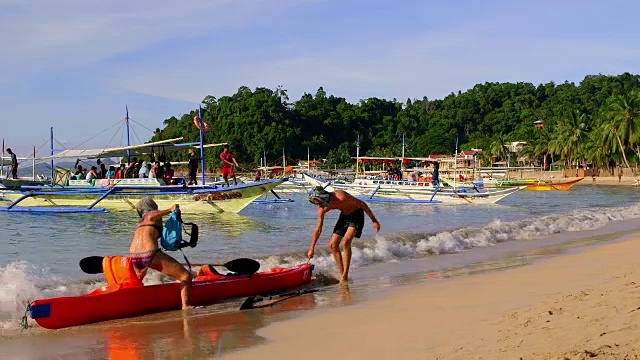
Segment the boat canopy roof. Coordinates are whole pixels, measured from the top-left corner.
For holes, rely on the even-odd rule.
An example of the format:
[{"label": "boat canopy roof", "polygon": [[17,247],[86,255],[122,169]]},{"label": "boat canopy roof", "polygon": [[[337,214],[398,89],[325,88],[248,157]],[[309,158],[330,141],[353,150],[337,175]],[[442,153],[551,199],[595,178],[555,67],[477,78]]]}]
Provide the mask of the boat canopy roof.
[{"label": "boat canopy roof", "polygon": [[392,160],[397,161],[408,160],[417,161],[422,161],[437,162],[441,161],[438,159],[427,157],[377,157],[365,156],[361,156],[359,157],[352,157],[352,159],[369,160],[387,160],[391,161]]},{"label": "boat canopy roof", "polygon": [[[189,143],[174,143],[184,139],[181,137],[136,145],[110,148],[96,149],[71,149],[62,151],[53,155],[39,158],[44,161],[63,159],[88,159],[118,157],[124,157],[128,155],[135,156],[147,155],[158,152],[159,149],[164,152],[179,151],[189,147],[194,148],[199,148],[199,142]],[[216,144],[207,144],[203,146],[204,148],[223,145],[227,143],[220,143]]]}]

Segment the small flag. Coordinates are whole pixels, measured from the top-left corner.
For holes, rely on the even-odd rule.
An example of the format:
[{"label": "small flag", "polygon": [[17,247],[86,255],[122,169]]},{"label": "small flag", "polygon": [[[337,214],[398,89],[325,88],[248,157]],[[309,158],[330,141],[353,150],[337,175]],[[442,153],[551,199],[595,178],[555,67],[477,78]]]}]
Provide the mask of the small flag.
[{"label": "small flag", "polygon": [[458,151],[458,137],[456,137],[456,146],[455,144],[456,154]]},{"label": "small flag", "polygon": [[357,141],[357,146],[360,146],[360,138],[358,134]]}]

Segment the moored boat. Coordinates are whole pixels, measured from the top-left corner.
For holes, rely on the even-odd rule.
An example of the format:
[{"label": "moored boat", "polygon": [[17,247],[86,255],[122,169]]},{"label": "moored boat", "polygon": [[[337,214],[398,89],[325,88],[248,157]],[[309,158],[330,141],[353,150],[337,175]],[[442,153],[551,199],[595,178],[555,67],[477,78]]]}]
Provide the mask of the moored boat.
[{"label": "moored boat", "polygon": [[[224,187],[218,185],[204,186],[163,186],[151,184],[157,179],[123,179],[117,186],[89,186],[60,188],[55,186],[22,187],[21,191],[7,190],[2,192],[3,197],[12,202],[7,204],[6,210],[11,211],[27,210],[31,208],[37,208],[46,211],[47,207],[53,210],[71,207],[78,209],[92,209],[96,207],[112,210],[134,210],[136,202],[143,197],[152,196],[159,207],[167,208],[177,203],[184,213],[228,212],[238,213],[252,202],[276,187],[287,179],[266,180],[249,184],[240,184],[236,186]],[[137,184],[127,185],[128,180],[137,182]]]},{"label": "moored boat", "polygon": [[520,187],[492,190],[473,188],[463,188],[455,189],[451,187],[433,186],[432,183],[421,183],[412,181],[400,180],[383,180],[357,179],[352,183],[325,183],[306,174],[304,175],[309,181],[317,186],[321,186],[326,188],[330,191],[337,189],[345,191],[352,195],[365,200],[386,199],[401,200],[405,203],[409,203],[413,201],[417,203],[424,203],[430,201],[436,203],[440,202],[444,204],[489,204],[494,203],[515,192],[521,189]]},{"label": "moored boat", "polygon": [[[144,286],[122,285],[107,285],[85,295],[34,300],[30,305],[29,315],[43,328],[55,329],[166,311],[180,309],[181,305],[179,282]],[[190,303],[197,306],[209,305],[224,299],[260,295],[295,288],[311,282],[313,265],[305,263],[286,268],[278,268],[249,275],[212,275],[196,277],[191,284]]]},{"label": "moored boat", "polygon": [[540,181],[534,184],[527,185],[525,190],[542,191],[556,190],[565,191],[567,190],[585,178],[581,177],[576,179],[568,180],[543,181]]}]

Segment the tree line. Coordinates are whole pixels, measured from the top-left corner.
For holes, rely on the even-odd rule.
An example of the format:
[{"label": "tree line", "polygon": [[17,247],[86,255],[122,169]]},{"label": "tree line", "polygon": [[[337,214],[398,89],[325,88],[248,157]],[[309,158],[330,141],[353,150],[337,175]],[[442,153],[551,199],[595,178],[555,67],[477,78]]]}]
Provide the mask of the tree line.
[{"label": "tree line", "polygon": [[[406,156],[425,157],[431,154],[453,154],[457,138],[461,149],[484,149],[480,158],[484,165],[509,158],[514,162],[521,158],[535,165],[560,161],[568,165],[576,161],[592,164],[599,168],[612,168],[618,164],[631,168],[640,161],[640,75],[626,73],[616,76],[588,75],[577,85],[571,82],[560,84],[552,82],[536,85],[529,83],[480,83],[467,91],[450,94],[443,99],[408,99],[404,101],[370,98],[352,104],[344,98],[327,94],[321,86],[315,94],[305,93],[298,101],[290,101],[285,89],[256,88],[240,87],[235,94],[218,98],[207,96],[202,101],[203,118],[212,128],[205,135],[205,143],[227,142],[243,167],[248,169],[257,167],[265,154],[269,165],[281,164],[283,148],[288,159],[306,159],[309,151],[311,159],[327,159],[327,166],[353,167],[357,139],[360,138],[360,154],[368,156],[397,156],[401,153],[403,133],[406,137]],[[163,121],[164,127],[156,129],[152,142],[182,136],[187,141],[199,141],[199,132],[192,121],[199,111],[195,109],[179,118],[173,116]],[[206,169],[220,168],[219,149],[206,149]],[[527,142],[517,156],[508,156],[506,144],[515,141]],[[186,160],[186,154],[167,154],[170,161]],[[543,128],[533,127],[536,120],[545,124]]]}]

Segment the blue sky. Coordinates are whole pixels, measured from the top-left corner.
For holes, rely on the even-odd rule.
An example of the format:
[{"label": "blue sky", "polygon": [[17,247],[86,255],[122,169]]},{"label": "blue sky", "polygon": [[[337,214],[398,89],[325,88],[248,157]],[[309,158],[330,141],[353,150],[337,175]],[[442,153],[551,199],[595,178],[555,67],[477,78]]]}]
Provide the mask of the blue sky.
[{"label": "blue sky", "polygon": [[640,5],[630,1],[446,1],[228,0],[157,1],[0,0],[0,68],[0,137],[21,156],[36,146],[42,155],[48,150],[49,127],[54,127],[57,148],[118,146],[126,141],[118,122],[124,118],[126,104],[134,122],[133,142],[147,141],[164,119],[193,110],[207,94],[219,97],[233,94],[240,85],[274,87],[282,84],[294,101],[306,92],[313,93],[322,85],[327,93],[345,97],[352,103],[367,97],[398,98],[440,98],[483,82],[578,82],[587,74],[640,73],[640,27],[637,20]]}]

